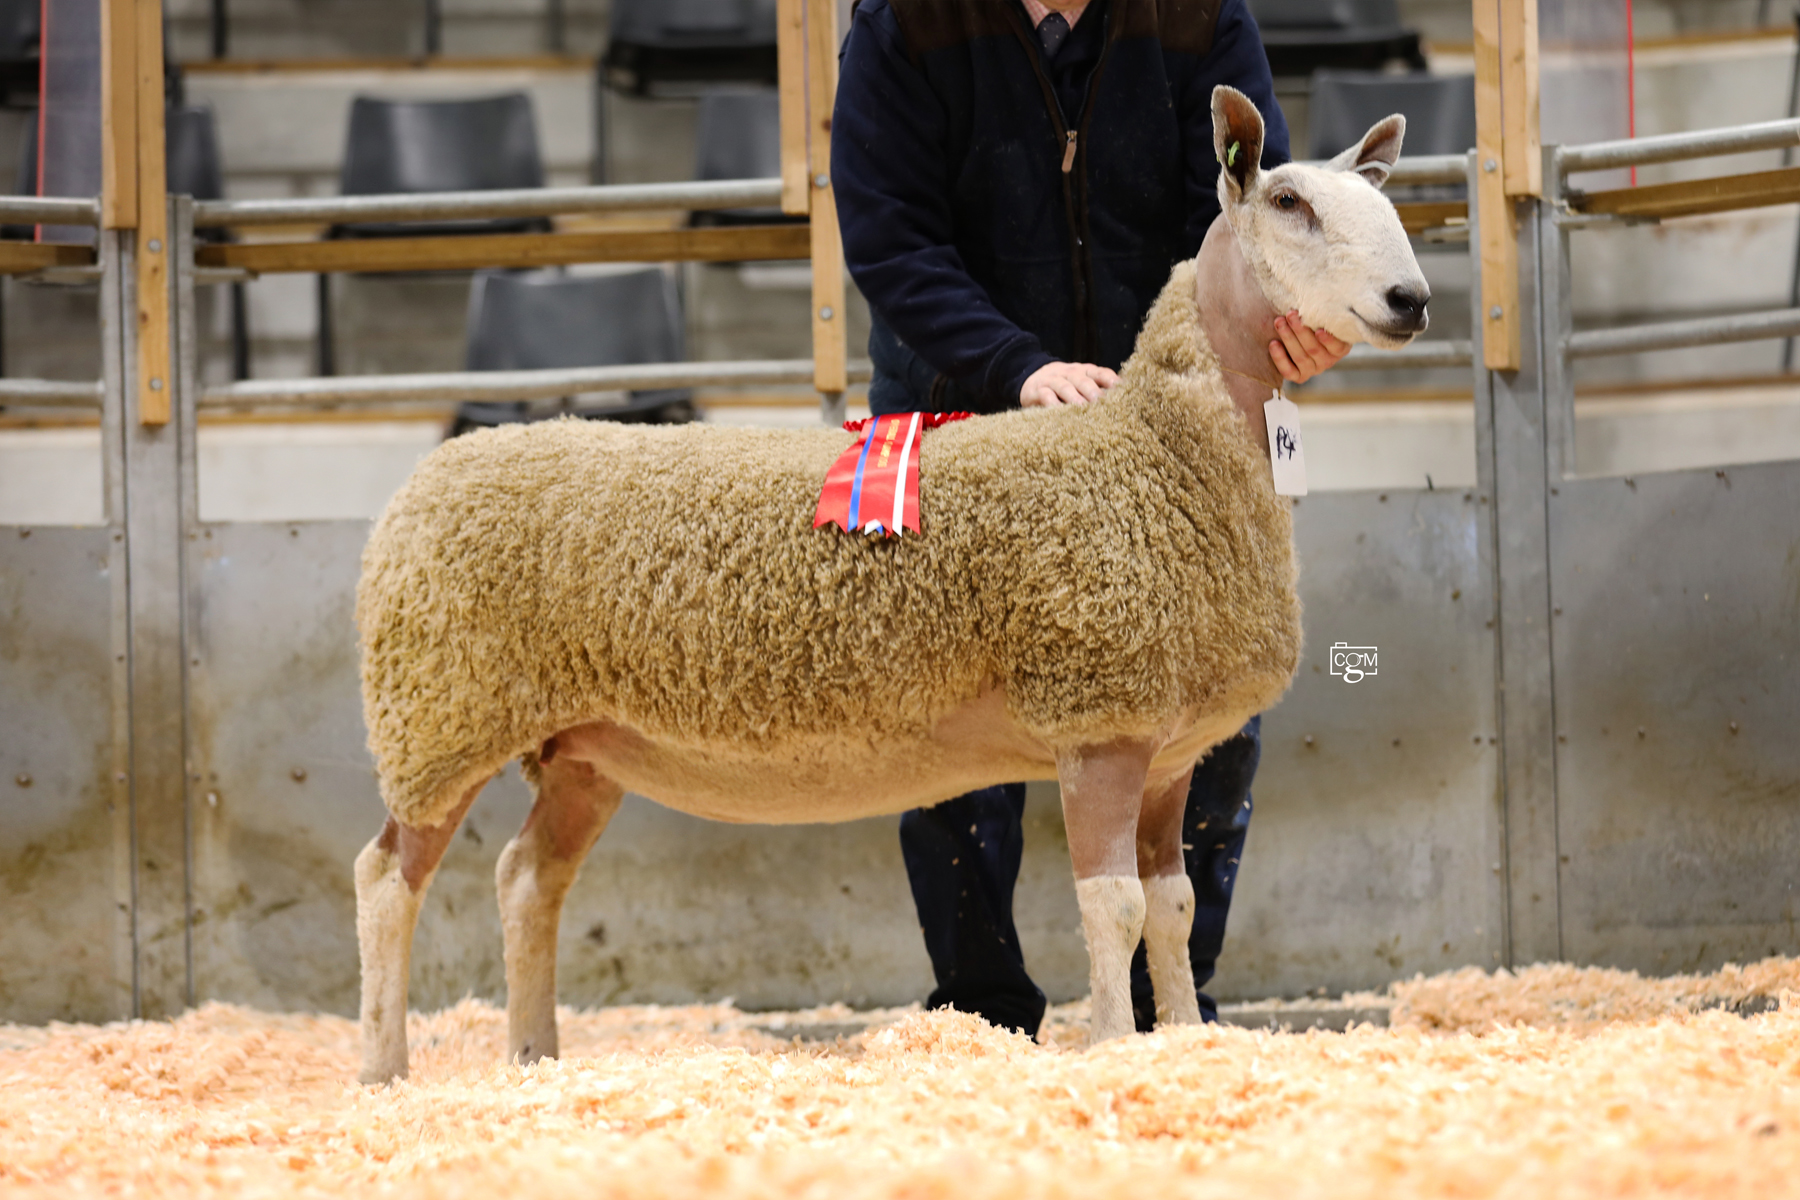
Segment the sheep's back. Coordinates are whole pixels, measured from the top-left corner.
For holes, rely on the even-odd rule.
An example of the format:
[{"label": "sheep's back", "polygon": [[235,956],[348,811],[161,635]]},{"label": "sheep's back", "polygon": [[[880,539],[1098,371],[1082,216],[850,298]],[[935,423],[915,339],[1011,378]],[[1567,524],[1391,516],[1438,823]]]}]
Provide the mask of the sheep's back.
[{"label": "sheep's back", "polygon": [[503,761],[571,722],[615,718],[650,736],[769,745],[827,729],[889,737],[919,736],[992,672],[975,636],[981,615],[970,570],[955,566],[952,520],[926,538],[876,540],[811,526],[828,466],[853,440],[841,431],[771,432],[684,427],[647,429],[571,420],[490,431],[451,441],[427,458],[378,522],[366,551],[358,601],[366,717],[390,808],[416,808],[474,767]]}]

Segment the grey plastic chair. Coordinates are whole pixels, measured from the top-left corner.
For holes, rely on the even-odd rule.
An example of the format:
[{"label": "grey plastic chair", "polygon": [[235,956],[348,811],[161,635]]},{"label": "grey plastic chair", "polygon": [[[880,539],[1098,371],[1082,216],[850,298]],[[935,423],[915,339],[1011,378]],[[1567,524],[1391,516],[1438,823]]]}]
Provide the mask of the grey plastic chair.
[{"label": "grey plastic chair", "polygon": [[1307,158],[1326,159],[1353,145],[1377,120],[1394,113],[1403,114],[1407,120],[1404,151],[1409,156],[1465,153],[1476,144],[1476,124],[1473,76],[1394,75],[1376,72],[1319,71],[1311,79]]},{"label": "grey plastic chair", "polygon": [[[778,92],[769,88],[711,89],[701,97],[698,119],[695,178],[699,180],[734,180],[777,177],[781,175],[779,110]],[[690,222],[695,225],[804,222],[804,217],[788,217],[778,208],[750,208],[694,212]]]},{"label": "grey plastic chair", "polygon": [[[358,195],[531,188],[544,186],[544,170],[531,98],[523,92],[467,100],[391,101],[358,96],[352,104],[340,184],[341,195]],[[535,217],[404,223],[380,222],[333,226],[326,236],[336,238],[464,235],[549,231],[550,221]],[[318,275],[319,369],[322,376],[336,373],[335,346],[330,311],[330,275]]]},{"label": "grey plastic chair", "polygon": [[1396,0],[1250,0],[1250,9],[1260,29],[1272,73],[1278,76],[1306,76],[1324,68],[1377,69],[1397,59],[1420,71],[1426,68],[1419,34],[1402,26]]},{"label": "grey plastic chair", "polygon": [[17,99],[28,105],[36,103],[39,85],[39,72],[42,0],[0,0],[0,103],[11,104]]},{"label": "grey plastic chair", "polygon": [[602,84],[641,95],[664,83],[764,82],[772,85],[777,81],[776,0],[613,0],[608,44],[599,66]]},{"label": "grey plastic chair", "polygon": [[[600,275],[575,275],[559,270],[516,272],[484,270],[476,274],[471,285],[466,366],[471,371],[543,369],[682,361],[683,325],[674,282],[660,266]],[[517,403],[467,403],[460,407],[451,436],[481,427],[543,419],[570,413],[589,418],[666,423],[693,419],[690,389],[660,389],[632,392],[626,404],[604,407],[572,407],[563,401],[548,407]]]}]

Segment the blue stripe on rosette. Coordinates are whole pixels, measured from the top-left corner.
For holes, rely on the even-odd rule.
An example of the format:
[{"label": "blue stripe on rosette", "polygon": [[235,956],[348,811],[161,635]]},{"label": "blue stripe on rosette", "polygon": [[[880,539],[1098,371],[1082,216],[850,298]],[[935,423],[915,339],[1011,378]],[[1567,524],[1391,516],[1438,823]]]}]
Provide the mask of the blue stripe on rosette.
[{"label": "blue stripe on rosette", "polygon": [[856,531],[860,526],[860,499],[864,478],[864,471],[870,450],[876,439],[882,417],[872,422],[866,435],[854,478],[848,510],[849,531]]}]

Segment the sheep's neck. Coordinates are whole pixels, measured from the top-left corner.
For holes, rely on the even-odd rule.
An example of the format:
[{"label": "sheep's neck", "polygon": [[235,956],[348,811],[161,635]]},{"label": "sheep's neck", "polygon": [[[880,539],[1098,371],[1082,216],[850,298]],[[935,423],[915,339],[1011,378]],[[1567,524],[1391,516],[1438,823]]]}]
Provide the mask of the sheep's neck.
[{"label": "sheep's neck", "polygon": [[1221,380],[1263,450],[1267,452],[1267,434],[1263,405],[1276,389],[1281,379],[1268,353],[1277,314],[1266,298],[1224,217],[1214,220],[1196,260],[1196,303],[1200,327],[1222,367]]}]

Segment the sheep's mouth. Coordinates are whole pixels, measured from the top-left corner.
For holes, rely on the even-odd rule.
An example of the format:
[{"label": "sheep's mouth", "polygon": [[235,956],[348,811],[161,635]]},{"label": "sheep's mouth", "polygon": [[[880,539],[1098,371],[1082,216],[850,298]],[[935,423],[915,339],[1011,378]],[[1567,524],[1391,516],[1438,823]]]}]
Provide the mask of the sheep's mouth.
[{"label": "sheep's mouth", "polygon": [[1396,349],[1406,346],[1420,334],[1424,329],[1411,329],[1400,326],[1386,326],[1370,321],[1351,307],[1350,312],[1370,335],[1369,342],[1383,349]]}]

